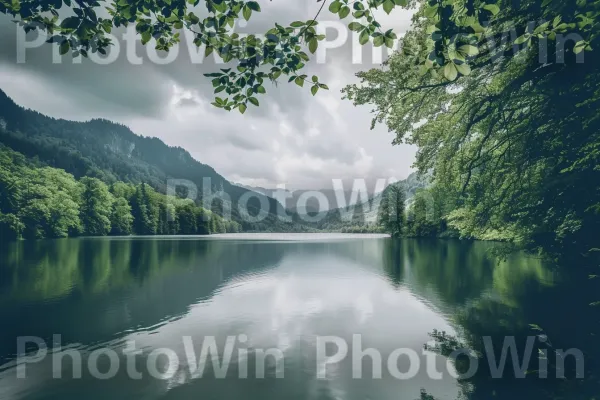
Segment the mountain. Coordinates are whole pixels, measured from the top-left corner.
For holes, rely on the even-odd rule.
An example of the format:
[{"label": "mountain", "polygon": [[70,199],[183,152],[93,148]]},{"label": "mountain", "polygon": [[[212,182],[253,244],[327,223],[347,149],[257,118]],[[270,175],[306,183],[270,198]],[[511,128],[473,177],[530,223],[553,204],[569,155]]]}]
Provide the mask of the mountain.
[{"label": "mountain", "polygon": [[326,212],[321,213],[319,222],[315,226],[316,229],[324,230],[343,231],[360,231],[358,232],[378,230],[377,221],[381,201],[388,191],[391,186],[402,185],[406,191],[406,205],[409,206],[417,190],[427,186],[427,178],[423,179],[419,178],[416,173],[411,173],[405,180],[399,181],[389,186],[382,192],[370,197],[368,201],[330,210]]},{"label": "mountain", "polygon": [[[78,122],[52,118],[35,111],[20,107],[0,89],[0,143],[43,164],[66,170],[77,178],[88,176],[96,177],[108,183],[119,181],[134,183],[147,183],[160,192],[166,193],[168,179],[186,180],[197,188],[198,204],[205,192],[220,199],[212,203],[212,209],[221,214],[231,209],[233,219],[242,223],[243,230],[288,231],[303,229],[296,223],[285,223],[275,216],[283,211],[283,207],[274,199],[231,183],[211,167],[196,160],[184,148],[168,146],[158,138],[144,137],[134,133],[126,126],[102,119]],[[249,197],[247,209],[250,215],[257,216],[262,202],[268,206],[268,213],[263,222],[249,223],[242,220],[238,208],[239,201]],[[181,185],[177,192],[184,195],[190,191]]]},{"label": "mountain", "polygon": [[[330,210],[338,209],[342,203],[347,207],[359,204],[363,198],[353,193],[353,190],[319,189],[314,190],[304,189],[289,190],[280,188],[272,189],[244,185],[237,183],[238,186],[260,193],[278,200],[281,205],[290,212],[294,212],[298,214],[313,214]],[[316,191],[322,199],[326,199],[326,203],[320,204],[318,199],[314,196]],[[372,198],[378,195],[373,193],[373,191],[368,191],[368,198]]]}]

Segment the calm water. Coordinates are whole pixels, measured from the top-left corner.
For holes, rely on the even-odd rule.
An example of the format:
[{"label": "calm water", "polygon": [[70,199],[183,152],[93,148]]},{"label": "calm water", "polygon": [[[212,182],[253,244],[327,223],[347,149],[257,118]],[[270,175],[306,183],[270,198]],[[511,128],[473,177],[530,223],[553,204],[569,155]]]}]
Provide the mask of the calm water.
[{"label": "calm water", "polygon": [[[0,250],[0,399],[156,399],[385,399],[415,400],[423,387],[438,399],[454,399],[465,386],[448,374],[445,359],[439,355],[433,360],[445,378],[432,381],[426,372],[424,347],[435,329],[475,342],[483,335],[532,335],[529,323],[542,326],[556,348],[580,347],[592,356],[585,367],[593,368],[595,340],[590,334],[596,321],[577,311],[594,296],[584,282],[570,280],[546,267],[538,260],[517,254],[498,264],[489,257],[490,244],[432,240],[395,240],[369,235],[226,235],[207,238],[183,237],[153,238],[96,238],[16,243]],[[53,378],[52,356],[26,366],[26,379],[17,379],[15,364],[18,336],[38,336],[51,346],[57,333],[64,348],[79,350],[83,358],[82,379],[73,379],[71,359],[66,357],[60,365],[61,379]],[[209,337],[213,337],[222,358],[228,336],[235,342],[224,379],[217,379],[209,364],[201,377],[190,375],[189,349],[183,343],[186,336],[197,358]],[[408,381],[395,378],[386,366],[389,355],[397,348],[414,349],[422,362],[418,375]],[[324,367],[317,358],[317,336],[343,338],[349,345],[347,358],[325,369],[327,379],[316,379]],[[94,379],[87,363],[93,351],[102,348],[115,350],[119,367],[113,379]],[[363,359],[363,379],[353,379],[353,339],[360,334],[362,349],[375,348],[382,354],[382,379],[372,379],[373,364],[368,356]],[[471,398],[508,397],[515,384],[483,381],[471,384]],[[147,366],[152,350],[167,348],[179,362],[168,364],[166,354],[154,360],[165,380],[152,377]],[[256,365],[260,349],[280,349],[284,357],[279,370],[274,357],[266,357],[263,380]],[[545,387],[554,389],[554,381],[521,388],[524,398],[543,398]],[[123,352],[131,340],[142,353],[134,359]],[[100,372],[109,372],[110,357],[103,355],[96,362]],[[398,370],[406,373],[412,365],[407,355],[399,357]],[[141,379],[130,378],[128,360],[133,359]],[[332,343],[326,347],[328,356],[337,350]]]}]

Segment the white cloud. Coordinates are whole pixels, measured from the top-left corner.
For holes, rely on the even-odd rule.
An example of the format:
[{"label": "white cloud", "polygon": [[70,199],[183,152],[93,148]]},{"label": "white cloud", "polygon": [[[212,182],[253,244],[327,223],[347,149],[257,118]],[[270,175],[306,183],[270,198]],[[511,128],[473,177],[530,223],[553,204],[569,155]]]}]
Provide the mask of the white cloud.
[{"label": "white cloud", "polygon": [[[327,65],[309,64],[306,74],[315,74],[330,87],[329,91],[321,90],[314,98],[307,89],[284,83],[276,87],[267,86],[268,94],[260,98],[261,108],[250,107],[244,115],[234,112],[229,113],[211,106],[213,85],[201,73],[216,69],[214,65],[192,65],[185,49],[172,65],[157,66],[146,61],[141,65],[131,65],[120,59],[113,64],[102,66],[84,62],[80,65],[51,65],[50,45],[29,51],[26,64],[16,64],[15,33],[17,28],[6,18],[0,18],[0,32],[6,40],[0,47],[0,87],[18,103],[54,117],[81,120],[100,117],[123,123],[139,134],[158,137],[170,145],[183,147],[200,161],[211,166],[232,181],[275,187],[280,183],[295,188],[331,188],[331,179],[378,178],[403,178],[411,172],[415,150],[411,145],[391,146],[394,135],[381,126],[370,132],[370,107],[355,107],[349,102],[341,99],[340,88],[355,81],[355,72],[378,66],[369,64],[353,65],[350,43],[339,49],[327,50]],[[263,12],[244,29],[261,31],[275,20],[283,22],[312,17],[319,3],[309,5],[287,0],[265,4]],[[410,13],[398,13],[395,19],[386,19],[383,26],[393,26],[401,32],[408,27]],[[366,49],[362,57],[365,62],[371,59],[370,50]],[[331,18],[325,13],[321,18]]]}]

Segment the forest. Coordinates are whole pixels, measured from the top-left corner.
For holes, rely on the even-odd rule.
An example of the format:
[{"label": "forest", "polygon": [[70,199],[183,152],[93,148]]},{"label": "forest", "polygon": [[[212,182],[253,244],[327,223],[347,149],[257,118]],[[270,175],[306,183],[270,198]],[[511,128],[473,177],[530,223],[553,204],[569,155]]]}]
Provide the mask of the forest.
[{"label": "forest", "polygon": [[[473,10],[459,8],[459,1],[439,6],[437,2],[423,2],[414,16],[411,29],[401,41],[402,50],[394,54],[382,67],[358,73],[359,83],[344,88],[345,96],[356,105],[373,108],[373,124],[384,124],[397,135],[393,144],[409,143],[418,147],[415,166],[422,177],[428,177],[428,188],[418,191],[404,214],[399,211],[401,229],[389,227],[390,232],[422,236],[452,235],[469,239],[502,240],[521,248],[554,256],[583,255],[587,264],[597,254],[600,223],[600,128],[597,110],[600,105],[600,57],[597,48],[597,18],[600,5],[598,1],[501,1],[493,10],[495,14],[483,31],[479,23],[487,16],[475,14],[480,19],[467,18]],[[391,215],[395,214],[398,192],[388,191]],[[446,67],[434,68],[439,61]]]},{"label": "forest", "polygon": [[[312,229],[299,221],[298,216],[291,212],[291,221],[285,221],[277,217],[284,212],[276,200],[233,184],[219,174],[211,167],[198,161],[182,148],[168,146],[158,138],[143,137],[134,133],[124,125],[98,119],[82,122],[55,119],[17,105],[0,89],[0,144],[4,146],[2,152],[18,152],[28,162],[39,167],[48,167],[66,172],[80,182],[85,178],[95,178],[110,187],[125,184],[130,188],[144,184],[145,188],[165,197],[169,177],[185,181],[197,189],[195,204],[202,204],[203,195],[210,194],[213,198],[210,207],[211,212],[232,221],[231,227],[238,226],[235,230],[252,231],[304,231]],[[245,218],[240,214],[239,199],[251,195],[243,208],[251,216],[257,216],[261,210],[265,211],[264,218],[257,223],[251,218]],[[134,229],[132,233],[148,234],[168,232],[164,229]],[[177,196],[186,197],[186,186],[176,187]],[[198,226],[198,230],[186,229],[189,234],[208,232]],[[14,210],[13,205],[2,203],[0,210]],[[221,232],[214,225],[209,232]],[[161,217],[165,214],[165,206],[161,206]],[[155,201],[156,207],[166,201]]]},{"label": "forest", "polygon": [[78,180],[63,170],[46,166],[36,165],[19,153],[0,144],[0,236],[1,240],[56,238],[75,236],[138,235],[208,234],[215,233],[238,232],[241,226],[235,221],[226,221],[215,213],[198,206],[192,201],[162,194],[156,191],[146,183],[134,184],[117,181],[108,185],[95,177],[83,177]]}]

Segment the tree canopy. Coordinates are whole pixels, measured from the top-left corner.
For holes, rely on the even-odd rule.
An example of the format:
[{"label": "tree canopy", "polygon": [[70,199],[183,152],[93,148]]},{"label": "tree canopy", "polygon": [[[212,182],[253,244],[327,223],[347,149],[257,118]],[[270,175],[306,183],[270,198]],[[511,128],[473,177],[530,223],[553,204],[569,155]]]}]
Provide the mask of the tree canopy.
[{"label": "tree canopy", "polygon": [[[587,252],[596,247],[600,202],[598,161],[600,157],[600,129],[597,113],[599,98],[598,52],[581,53],[580,39],[559,43],[529,33],[532,27],[519,32],[518,27],[528,21],[540,21],[551,15],[563,15],[564,21],[576,18],[581,22],[569,27],[583,34],[585,29],[596,24],[597,11],[581,12],[598,8],[598,2],[587,2],[530,1],[502,2],[495,19],[504,23],[490,26],[494,34],[470,60],[469,75],[456,80],[441,81],[432,74],[415,69],[425,51],[423,45],[431,35],[431,29],[421,16],[429,12],[428,5],[423,6],[415,17],[414,29],[403,38],[403,49],[389,60],[384,68],[358,73],[361,83],[347,87],[344,92],[356,105],[368,104],[375,108],[374,123],[385,123],[396,135],[395,143],[410,142],[418,147],[416,165],[421,173],[431,175],[430,196],[434,196],[436,205],[444,209],[438,216],[465,237],[494,238],[515,241],[534,248]],[[592,33],[585,48],[597,46],[597,33]],[[562,26],[561,17],[537,27]],[[507,42],[513,29],[517,29],[517,42]]]},{"label": "tree canopy", "polygon": [[409,68],[421,71],[428,85],[443,85],[484,65],[493,55],[513,53],[515,46],[532,47],[539,41],[560,39],[560,35],[568,33],[579,35],[573,51],[591,50],[596,39],[599,1],[581,0],[566,2],[559,0],[522,1],[500,0],[324,0],[314,19],[293,22],[286,26],[275,22],[273,27],[263,34],[240,35],[232,29],[238,19],[249,20],[262,9],[258,1],[230,0],[13,0],[0,0],[0,12],[12,16],[26,31],[41,30],[50,35],[48,42],[58,44],[61,53],[88,56],[90,52],[106,53],[112,43],[109,35],[113,28],[133,26],[144,44],[153,44],[157,49],[167,51],[180,41],[180,32],[184,29],[192,32],[195,46],[203,47],[206,55],[215,52],[226,62],[235,62],[234,67],[207,74],[212,80],[216,97],[213,105],[228,110],[237,109],[244,114],[248,104],[259,105],[258,95],[266,93],[265,81],[277,82],[283,78],[300,86],[307,85],[314,96],[320,89],[329,89],[317,76],[308,77],[302,70],[325,36],[317,32],[318,18],[324,8],[348,23],[348,29],[359,33],[360,45],[372,41],[374,46],[392,47],[397,35],[391,30],[384,31],[374,15],[378,9],[389,14],[398,9],[420,7],[414,30],[426,33],[417,44],[404,48]]}]

